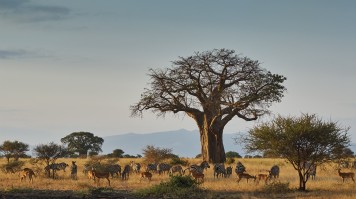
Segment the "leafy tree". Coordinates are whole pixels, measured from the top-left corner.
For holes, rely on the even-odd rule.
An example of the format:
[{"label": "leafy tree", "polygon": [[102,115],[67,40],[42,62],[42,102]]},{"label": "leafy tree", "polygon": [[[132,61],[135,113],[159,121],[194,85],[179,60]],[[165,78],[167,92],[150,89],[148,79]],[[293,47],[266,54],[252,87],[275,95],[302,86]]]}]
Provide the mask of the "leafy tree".
[{"label": "leafy tree", "polygon": [[150,163],[158,163],[165,159],[171,158],[173,157],[177,157],[176,155],[172,154],[172,149],[156,147],[149,145],[145,148],[143,149],[143,153],[145,160],[145,162]]},{"label": "leafy tree", "polygon": [[230,151],[226,153],[226,158],[241,158],[242,157],[239,153],[232,151]]},{"label": "leafy tree", "polygon": [[92,154],[97,154],[103,150],[101,148],[104,141],[103,138],[96,136],[93,134],[89,132],[74,132],[69,135],[68,135],[61,139],[61,143],[67,144],[68,148],[70,151],[79,153],[79,156],[86,157],[88,152],[88,151],[93,152],[95,152]]},{"label": "leafy tree", "polygon": [[121,149],[117,149],[113,150],[113,151],[111,155],[111,157],[113,157],[122,158],[125,152]]},{"label": "leafy tree", "polygon": [[324,122],[314,114],[302,114],[302,117],[286,117],[278,116],[273,121],[260,124],[249,130],[248,135],[241,140],[247,144],[245,146],[248,152],[261,152],[268,151],[268,152],[287,159],[298,173],[299,177],[299,190],[306,190],[306,184],[308,180],[308,172],[312,168],[307,166],[307,162],[313,165],[320,165],[330,161],[336,160],[343,156],[342,152],[345,147],[349,145],[350,139],[347,134],[349,128],[342,128],[334,121]]},{"label": "leafy tree", "polygon": [[6,157],[8,164],[12,156],[15,160],[16,162],[20,157],[24,157],[26,156],[26,152],[29,151],[29,145],[22,142],[16,141],[10,141],[6,140],[1,146],[0,144],[0,150],[4,155]]},{"label": "leafy tree", "polygon": [[[35,146],[34,150],[33,148],[34,153],[37,157],[37,158],[42,160],[45,161],[47,167],[50,163],[55,163],[55,161],[59,158],[66,156],[68,153],[68,151],[66,147],[50,142],[52,143],[46,144],[42,144]],[[47,174],[49,178],[50,176],[50,172],[49,170]]]},{"label": "leafy tree", "polygon": [[213,50],[201,53],[197,52],[193,56],[185,57],[181,57],[177,60],[172,62],[174,66],[164,69],[150,69],[148,74],[151,79],[150,88],[146,89],[138,103],[131,106],[132,116],[142,116],[143,111],[150,110],[158,115],[164,117],[166,113],[182,113],[187,115],[194,119],[200,131],[201,151],[204,160],[212,162],[219,162],[221,163],[225,161],[225,152],[223,142],[223,132],[224,128],[233,118],[237,117],[247,121],[255,120],[269,112],[268,109],[274,102],[279,102],[283,96],[285,89],[282,83],[287,79],[280,75],[272,73],[260,67],[260,62],[236,55],[234,50],[220,49]]}]

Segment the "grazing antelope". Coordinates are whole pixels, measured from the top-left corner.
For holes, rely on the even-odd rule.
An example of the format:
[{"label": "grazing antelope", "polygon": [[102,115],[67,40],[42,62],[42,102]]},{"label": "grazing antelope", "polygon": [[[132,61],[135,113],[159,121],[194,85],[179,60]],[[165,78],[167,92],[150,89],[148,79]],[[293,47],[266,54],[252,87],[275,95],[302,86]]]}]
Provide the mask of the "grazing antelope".
[{"label": "grazing antelope", "polygon": [[91,170],[93,171],[89,171],[88,173],[92,173],[94,182],[98,181],[97,182],[97,185],[101,184],[100,183],[100,178],[104,178],[107,179],[109,185],[110,187],[110,181],[109,176],[110,178],[110,173],[108,172],[99,172],[95,170]]},{"label": "grazing antelope", "polygon": [[193,171],[192,173],[191,171],[191,173],[193,177],[196,181],[198,183],[203,183],[204,181],[204,174],[202,173]]},{"label": "grazing antelope", "polygon": [[248,182],[248,181],[250,178],[254,178],[252,179],[256,180],[256,176],[253,176],[247,173],[240,173],[242,174],[238,174],[238,178],[237,182],[239,183],[240,182],[242,178],[246,178],[247,180],[247,184]]},{"label": "grazing antelope", "polygon": [[344,183],[345,178],[351,178],[353,182],[355,182],[354,177],[355,174],[353,172],[349,172],[345,173],[341,172],[340,173],[341,169],[338,169],[338,173],[340,177],[342,177]]},{"label": "grazing antelope", "polygon": [[182,175],[183,174],[183,170],[182,166],[178,165],[174,165],[174,167],[173,165],[169,171],[169,175],[171,176],[175,173],[179,173],[179,175]]},{"label": "grazing antelope", "polygon": [[256,182],[258,185],[261,180],[265,181],[265,183],[266,185],[269,178],[270,180],[270,175],[268,174],[258,174],[256,177],[257,182]]},{"label": "grazing antelope", "polygon": [[150,182],[152,178],[152,174],[150,172],[146,171],[145,172],[141,172],[141,176],[140,181],[140,183],[143,178],[147,178],[149,181]]},{"label": "grazing antelope", "polygon": [[24,168],[20,173],[20,179],[21,181],[25,180],[28,175],[29,178],[29,180],[32,184],[33,182],[33,176],[36,176],[33,170],[29,168]]}]

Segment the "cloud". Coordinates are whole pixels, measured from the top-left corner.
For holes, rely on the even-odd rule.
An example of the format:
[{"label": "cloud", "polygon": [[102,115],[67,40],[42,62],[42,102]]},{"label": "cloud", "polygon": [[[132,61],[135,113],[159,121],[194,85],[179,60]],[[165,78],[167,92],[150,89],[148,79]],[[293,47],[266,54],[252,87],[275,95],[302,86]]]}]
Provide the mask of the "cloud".
[{"label": "cloud", "polygon": [[29,0],[0,0],[0,17],[7,19],[14,20],[20,22],[35,22],[48,21],[59,20],[64,19],[70,16],[71,12],[69,8],[63,6],[45,5],[38,4],[33,2]]}]

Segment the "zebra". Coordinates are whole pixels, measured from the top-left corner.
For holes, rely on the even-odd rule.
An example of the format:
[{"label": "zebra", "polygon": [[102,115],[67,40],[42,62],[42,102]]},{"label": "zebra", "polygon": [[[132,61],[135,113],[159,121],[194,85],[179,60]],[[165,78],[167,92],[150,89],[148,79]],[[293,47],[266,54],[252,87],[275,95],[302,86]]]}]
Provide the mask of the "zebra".
[{"label": "zebra", "polygon": [[72,161],[71,170],[71,179],[76,180],[77,180],[77,168],[76,161]]},{"label": "zebra", "polygon": [[63,162],[61,163],[53,163],[49,165],[48,165],[44,168],[45,170],[49,175],[50,177],[50,170],[52,170],[53,174],[53,179],[55,176],[55,174],[57,170],[63,170],[65,173],[65,168],[69,165]]},{"label": "zebra", "polygon": [[132,170],[132,172],[134,172],[138,174],[140,173],[141,166],[140,163],[136,163],[133,161],[131,161],[130,164],[130,166]]},{"label": "zebra", "polygon": [[199,173],[203,173],[204,171],[204,169],[210,168],[210,166],[207,161],[203,161],[200,165],[195,165],[197,164],[191,165],[187,168],[183,170],[183,174],[185,174],[185,171],[188,170],[190,175],[192,172]]},{"label": "zebra", "polygon": [[226,167],[226,177],[230,177],[230,176],[232,173],[232,168],[233,167],[230,166]]},{"label": "zebra", "polygon": [[148,164],[146,167],[146,171],[150,172],[151,171],[156,173],[157,171],[157,164]]},{"label": "zebra", "polygon": [[215,177],[218,178],[219,176],[220,175],[226,177],[226,171],[225,167],[223,163],[216,163],[214,166],[214,179]]},{"label": "zebra", "polygon": [[121,176],[121,166],[118,164],[114,164],[110,165],[107,165],[105,169],[110,174],[112,178],[114,178],[114,174],[116,174],[116,176]]},{"label": "zebra", "polygon": [[175,165],[171,167],[169,171],[169,175],[171,176],[175,173],[179,173],[179,175],[182,175],[183,171],[183,170],[182,166],[178,165]]},{"label": "zebra", "polygon": [[130,172],[130,165],[125,165],[125,166],[122,172],[121,177],[122,175],[122,180],[128,180]]},{"label": "zebra", "polygon": [[245,166],[239,161],[238,161],[235,169],[235,173],[238,175],[244,173],[246,170]]},{"label": "zebra", "polygon": [[172,165],[165,163],[161,163],[157,165],[157,170],[160,176],[163,172],[163,175],[166,171],[168,175],[170,169],[172,166]]},{"label": "zebra", "polygon": [[269,171],[269,178],[272,179],[272,177],[277,178],[279,178],[280,169],[278,165],[274,165],[274,167],[273,165]]},{"label": "zebra", "polygon": [[306,171],[307,176],[306,176],[308,180],[311,175],[311,179],[314,180],[316,175],[316,164],[312,164],[311,162],[306,162],[304,166],[304,168]]}]

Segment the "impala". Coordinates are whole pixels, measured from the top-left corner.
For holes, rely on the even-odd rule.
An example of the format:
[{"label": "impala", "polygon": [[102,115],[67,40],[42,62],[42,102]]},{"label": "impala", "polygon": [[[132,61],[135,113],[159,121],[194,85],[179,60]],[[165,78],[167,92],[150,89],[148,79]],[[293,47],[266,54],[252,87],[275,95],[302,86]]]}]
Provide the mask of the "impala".
[{"label": "impala", "polygon": [[247,184],[248,182],[248,181],[251,177],[252,178],[256,180],[256,176],[253,176],[247,173],[240,173],[239,175],[238,173],[238,178],[237,182],[239,183],[240,182],[242,178],[246,178],[247,180]]},{"label": "impala", "polygon": [[352,182],[355,182],[354,177],[355,174],[353,172],[349,172],[343,173],[345,172],[341,172],[340,173],[341,169],[338,169],[338,173],[340,177],[342,177],[344,183],[345,178],[350,178],[354,181]]}]

